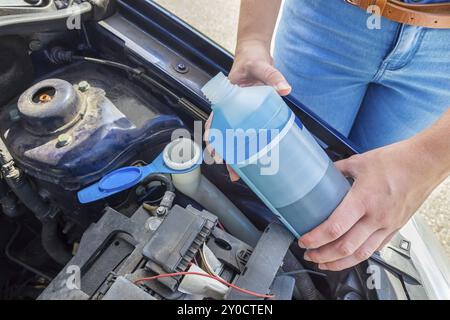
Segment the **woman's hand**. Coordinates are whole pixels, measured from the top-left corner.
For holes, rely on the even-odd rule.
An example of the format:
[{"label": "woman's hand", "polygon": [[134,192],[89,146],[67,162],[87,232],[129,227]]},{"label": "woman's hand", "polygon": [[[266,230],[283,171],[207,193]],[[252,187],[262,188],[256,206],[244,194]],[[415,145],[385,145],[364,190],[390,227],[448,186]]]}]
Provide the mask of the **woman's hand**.
[{"label": "woman's hand", "polygon": [[[236,50],[236,56],[231,70],[229,76],[231,82],[240,86],[245,86],[266,85],[274,87],[281,96],[288,95],[291,91],[291,87],[283,76],[273,65],[273,60],[270,55],[270,50],[263,42],[255,40],[249,41],[241,41]],[[212,122],[213,112],[205,123],[205,131],[204,140],[208,142],[208,132]],[[223,161],[207,143],[207,149],[214,159],[216,163],[223,163]],[[229,172],[231,181],[239,181],[239,176],[231,167],[227,165],[228,172]]]},{"label": "woman's hand", "polygon": [[350,191],[335,211],[325,222],[299,239],[299,245],[304,248],[308,248],[305,254],[305,259],[319,264],[319,269],[336,271],[351,267],[367,259],[377,250],[381,249],[392,237],[411,217],[437,185],[443,180],[443,176],[436,170],[436,161],[432,161],[429,154],[420,145],[416,144],[412,139],[381,148],[337,162],[337,167],[347,176],[354,177],[354,183]]},{"label": "woman's hand", "polygon": [[[208,142],[209,140],[209,131],[213,117],[213,112],[211,112],[210,116],[207,120],[205,124],[205,129],[204,136],[203,138],[206,144],[206,149],[213,159],[215,163],[219,164],[223,164],[223,159],[217,155],[215,151]],[[238,181],[240,178],[236,172],[228,165],[226,165],[230,178],[231,181],[234,182]]]},{"label": "woman's hand", "polygon": [[272,58],[270,55],[270,48],[262,42],[257,40],[248,40],[240,43],[236,49],[236,56],[231,70],[229,76],[230,81],[241,86],[267,85],[274,87],[277,92],[282,96],[288,95],[291,91],[291,87],[282,74],[274,67]]}]

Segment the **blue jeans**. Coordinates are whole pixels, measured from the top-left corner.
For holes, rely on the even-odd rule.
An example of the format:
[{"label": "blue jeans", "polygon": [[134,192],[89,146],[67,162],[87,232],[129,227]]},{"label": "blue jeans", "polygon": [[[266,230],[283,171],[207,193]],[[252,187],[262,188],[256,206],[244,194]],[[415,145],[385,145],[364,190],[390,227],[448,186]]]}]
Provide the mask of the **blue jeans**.
[{"label": "blue jeans", "polygon": [[[450,106],[450,29],[441,30],[402,25],[383,18],[379,29],[368,29],[367,24],[368,14],[359,8],[347,4],[342,0],[286,0],[276,39],[274,58],[276,65],[293,87],[292,95],[354,143],[362,151],[372,149],[406,139],[428,127],[440,117]],[[446,2],[441,0],[420,2]]]}]

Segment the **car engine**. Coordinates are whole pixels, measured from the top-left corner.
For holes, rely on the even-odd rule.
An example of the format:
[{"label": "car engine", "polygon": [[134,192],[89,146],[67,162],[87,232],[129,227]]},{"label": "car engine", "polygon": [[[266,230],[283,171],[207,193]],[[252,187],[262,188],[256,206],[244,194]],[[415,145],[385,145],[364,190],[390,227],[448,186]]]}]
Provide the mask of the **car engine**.
[{"label": "car engine", "polygon": [[99,181],[116,169],[128,166],[142,167],[152,162],[174,139],[174,132],[182,130],[192,133],[193,117],[180,109],[174,93],[133,60],[102,50],[92,51],[77,37],[63,33],[45,34],[41,46],[31,49],[29,36],[2,36],[0,43],[0,161],[2,178],[0,182],[0,246],[2,250],[0,262],[0,294],[3,299],[61,299],[100,300],[135,299],[145,300],[260,299],[367,299],[370,295],[362,285],[365,280],[357,269],[336,273],[319,271],[316,266],[302,259],[303,252],[295,243],[295,239],[274,217],[243,182],[231,183],[224,165],[203,165],[195,173],[199,186],[184,185],[169,174],[152,173],[135,185],[111,196],[87,203],[81,203],[77,195],[80,190]]}]

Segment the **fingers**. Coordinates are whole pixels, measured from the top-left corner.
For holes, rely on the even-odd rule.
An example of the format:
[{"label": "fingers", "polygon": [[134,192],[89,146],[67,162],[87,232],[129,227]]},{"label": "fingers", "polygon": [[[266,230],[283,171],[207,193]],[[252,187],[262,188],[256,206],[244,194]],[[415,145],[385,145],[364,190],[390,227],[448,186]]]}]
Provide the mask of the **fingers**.
[{"label": "fingers", "polygon": [[335,261],[353,255],[368,239],[373,234],[378,230],[368,219],[363,218],[357,223],[346,233],[340,239],[316,249],[308,250],[305,254],[304,259],[310,261],[317,263],[323,263]]},{"label": "fingers", "polygon": [[350,256],[331,262],[319,264],[319,268],[323,270],[338,271],[346,269],[358,264],[363,261],[367,260],[376,250],[380,246],[387,235],[389,231],[383,230],[379,230],[370,236],[368,240],[353,254]]},{"label": "fingers", "polygon": [[352,188],[338,207],[326,221],[308,233],[302,236],[299,240],[299,247],[313,249],[318,248],[333,241],[334,241],[342,236],[354,226],[365,213],[365,208],[353,189]]},{"label": "fingers", "polygon": [[214,149],[208,142],[209,142],[209,132],[213,117],[213,113],[212,111],[209,117],[205,123],[205,130],[203,138],[206,144],[206,149],[208,153],[212,158],[214,163],[221,164],[223,163],[223,161],[216,153]]},{"label": "fingers", "polygon": [[380,251],[388,244],[398,231],[397,229],[396,231],[395,231],[388,235],[384,241],[382,243],[377,249],[376,251]]},{"label": "fingers", "polygon": [[205,159],[205,163],[210,164],[215,164],[213,163],[219,164],[223,164],[223,159],[217,154],[215,150],[210,144],[206,144],[206,150],[211,157],[212,157],[212,161],[209,159]]},{"label": "fingers", "polygon": [[[211,125],[213,117],[212,111],[209,117],[205,123],[205,132],[203,138],[206,143],[206,149],[213,159],[214,163],[221,164],[223,163],[223,159],[218,155],[208,142],[209,138],[209,132]],[[229,173],[230,179],[232,182],[236,182],[240,179],[239,175],[228,165],[227,164],[227,169]]]},{"label": "fingers", "polygon": [[268,63],[256,63],[249,71],[253,78],[260,80],[267,85],[274,87],[280,95],[284,96],[289,94],[291,92],[292,88],[282,74],[274,67]]},{"label": "fingers", "polygon": [[234,170],[231,166],[227,165],[226,166],[226,167],[228,171],[231,181],[234,182],[238,181],[240,178],[239,176]]},{"label": "fingers", "polygon": [[208,118],[205,123],[204,127],[205,131],[203,135],[203,140],[208,146],[209,138],[209,133],[213,117],[213,112],[211,112],[210,116]]},{"label": "fingers", "polygon": [[207,141],[208,139],[208,130],[210,129],[213,117],[213,112],[211,112],[209,117],[208,118],[205,123],[205,127],[204,140]]},{"label": "fingers", "polygon": [[356,177],[356,172],[354,162],[354,158],[348,158],[350,159],[346,159],[338,161],[337,161],[334,163],[337,168],[344,176],[349,177]]}]

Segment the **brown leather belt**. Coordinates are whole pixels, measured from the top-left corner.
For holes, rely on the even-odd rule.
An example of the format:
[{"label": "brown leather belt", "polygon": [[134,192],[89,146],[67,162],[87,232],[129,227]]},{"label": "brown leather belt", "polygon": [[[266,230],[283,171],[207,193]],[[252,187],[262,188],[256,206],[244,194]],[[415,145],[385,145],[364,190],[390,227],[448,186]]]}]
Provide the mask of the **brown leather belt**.
[{"label": "brown leather belt", "polygon": [[[358,7],[366,11],[370,6],[375,5],[379,7],[381,16],[399,23],[430,28],[445,29],[450,29],[450,2],[444,3],[420,4],[411,4],[396,0],[344,0],[345,2]],[[375,10],[373,13],[377,13]]]}]

